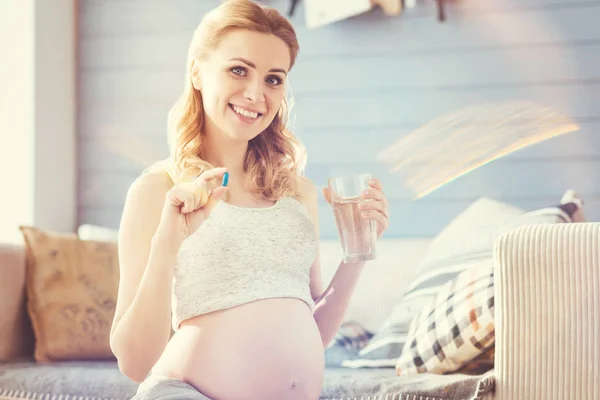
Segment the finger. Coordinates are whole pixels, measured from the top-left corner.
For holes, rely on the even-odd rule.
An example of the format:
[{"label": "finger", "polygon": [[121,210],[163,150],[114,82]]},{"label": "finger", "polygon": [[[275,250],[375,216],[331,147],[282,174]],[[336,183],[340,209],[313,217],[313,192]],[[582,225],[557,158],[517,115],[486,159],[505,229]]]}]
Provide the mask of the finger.
[{"label": "finger", "polygon": [[180,185],[178,189],[182,190],[182,191],[191,195],[193,201],[189,203],[193,207],[192,211],[199,208],[203,206],[207,203],[209,195],[208,187],[202,187],[193,182],[189,183],[185,183]]},{"label": "finger", "polygon": [[170,206],[178,207],[182,205],[187,195],[187,192],[178,188],[174,188],[169,191],[167,195],[168,200],[168,204],[172,205]]},{"label": "finger", "polygon": [[326,201],[330,204],[331,204],[331,193],[329,188],[328,187],[324,187],[322,191]]},{"label": "finger", "polygon": [[179,189],[176,189],[171,192],[170,197],[170,202],[172,206],[180,208],[181,212],[185,214],[185,213],[193,211],[195,204],[195,196],[191,193],[187,191]]},{"label": "finger", "polygon": [[384,193],[377,189],[373,188],[367,190],[361,194],[361,197],[366,200],[374,200],[381,201],[386,209],[389,207],[389,203]]},{"label": "finger", "polygon": [[223,186],[219,186],[212,191],[206,204],[205,207],[206,208],[210,211],[214,208],[216,204],[228,190],[228,187]]},{"label": "finger", "polygon": [[378,189],[372,187],[372,188],[364,190],[361,194],[361,197],[364,199],[376,200],[383,201],[385,198],[384,194]]},{"label": "finger", "polygon": [[367,210],[361,212],[361,216],[366,220],[373,220],[381,226],[381,230],[383,230],[387,229],[389,222],[388,218],[382,213],[380,211],[374,210]]},{"label": "finger", "polygon": [[182,207],[181,208],[181,213],[184,214],[190,213],[196,209],[198,205],[198,199],[194,195],[190,193],[186,193],[185,196]]},{"label": "finger", "polygon": [[204,185],[209,181],[216,178],[222,177],[225,172],[227,172],[227,168],[223,167],[219,167],[221,168],[214,168],[206,171],[201,174],[194,182],[200,185]]},{"label": "finger", "polygon": [[384,201],[367,201],[365,202],[359,203],[359,208],[363,211],[370,211],[372,210],[377,211],[381,213],[388,219],[389,215],[387,207]]},{"label": "finger", "polygon": [[374,188],[378,190],[383,193],[383,187],[380,181],[376,178],[372,178],[369,182],[369,185]]}]

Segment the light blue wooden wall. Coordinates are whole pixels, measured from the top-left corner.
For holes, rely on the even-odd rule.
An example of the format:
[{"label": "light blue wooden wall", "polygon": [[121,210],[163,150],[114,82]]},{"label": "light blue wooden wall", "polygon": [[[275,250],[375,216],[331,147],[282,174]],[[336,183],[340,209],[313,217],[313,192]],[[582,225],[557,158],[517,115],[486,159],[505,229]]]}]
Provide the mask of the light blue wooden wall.
[{"label": "light blue wooden wall", "polygon": [[[309,158],[306,174],[319,185],[325,185],[327,177],[341,173],[369,171],[382,179],[389,197],[393,220],[387,235],[400,237],[433,236],[476,198],[487,195],[528,209],[557,203],[565,189],[574,188],[583,195],[589,220],[600,220],[600,1],[575,0],[459,0],[448,2],[448,22],[436,21],[434,1],[420,1],[417,8],[393,18],[376,11],[312,31],[305,28],[302,5],[293,19],[301,44],[301,54],[290,78],[295,101],[293,129],[307,147]],[[216,0],[81,0],[79,12],[79,222],[117,227],[127,187],[147,164],[166,155],[166,113],[182,88],[185,53],[192,33],[204,12],[220,3]],[[379,152],[419,126],[443,114],[488,101],[526,100],[550,107],[573,118],[581,127],[578,132],[547,141],[493,162],[458,179],[418,201],[413,201],[401,179],[377,159]],[[336,233],[329,207],[321,206],[322,237],[334,237]],[[264,1],[284,12],[288,8],[287,0]]]}]

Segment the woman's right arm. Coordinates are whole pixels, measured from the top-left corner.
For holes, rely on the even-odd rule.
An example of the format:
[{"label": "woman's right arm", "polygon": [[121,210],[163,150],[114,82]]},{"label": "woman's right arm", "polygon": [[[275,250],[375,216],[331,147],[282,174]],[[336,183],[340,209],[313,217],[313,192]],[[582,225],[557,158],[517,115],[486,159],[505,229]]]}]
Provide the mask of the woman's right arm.
[{"label": "woman's right arm", "polygon": [[167,193],[173,185],[167,174],[162,172],[142,174],[131,186],[127,194],[119,232],[119,253],[120,279],[117,303],[110,336],[110,346],[118,361],[119,368],[124,375],[137,382],[143,381],[159,358],[169,340],[171,329],[171,287],[178,249],[180,244],[178,239],[162,233],[159,227]]}]

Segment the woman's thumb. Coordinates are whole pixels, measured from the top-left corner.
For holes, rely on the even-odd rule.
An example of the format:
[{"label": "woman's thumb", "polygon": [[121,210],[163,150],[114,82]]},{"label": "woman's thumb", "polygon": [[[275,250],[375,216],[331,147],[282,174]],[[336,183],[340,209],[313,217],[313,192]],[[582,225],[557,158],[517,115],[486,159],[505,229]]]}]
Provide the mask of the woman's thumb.
[{"label": "woman's thumb", "polygon": [[225,186],[220,186],[218,187],[212,191],[211,197],[215,200],[218,200],[224,195],[228,188]]},{"label": "woman's thumb", "polygon": [[206,208],[210,211],[222,197],[226,192],[229,189],[225,186],[219,186],[212,191],[209,197],[209,199],[205,207]]}]

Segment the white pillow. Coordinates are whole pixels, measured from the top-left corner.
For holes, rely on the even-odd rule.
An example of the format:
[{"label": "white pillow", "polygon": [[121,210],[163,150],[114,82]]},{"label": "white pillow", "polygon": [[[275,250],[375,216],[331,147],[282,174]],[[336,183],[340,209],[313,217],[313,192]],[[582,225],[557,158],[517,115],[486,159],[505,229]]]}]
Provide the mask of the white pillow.
[{"label": "white pillow", "polygon": [[83,240],[103,241],[110,242],[118,242],[118,230],[106,227],[90,224],[83,224],[79,226],[77,233],[80,239]]},{"label": "white pillow", "polygon": [[[427,238],[384,238],[377,243],[377,258],[367,263],[354,291],[344,318],[345,322],[353,321],[372,332],[377,331],[392,311],[396,303],[403,295],[416,273],[416,267],[421,263],[431,239]],[[321,240],[320,244],[321,258],[320,256],[323,283],[326,288],[337,270],[342,257],[340,240],[335,239],[330,240]]]}]

